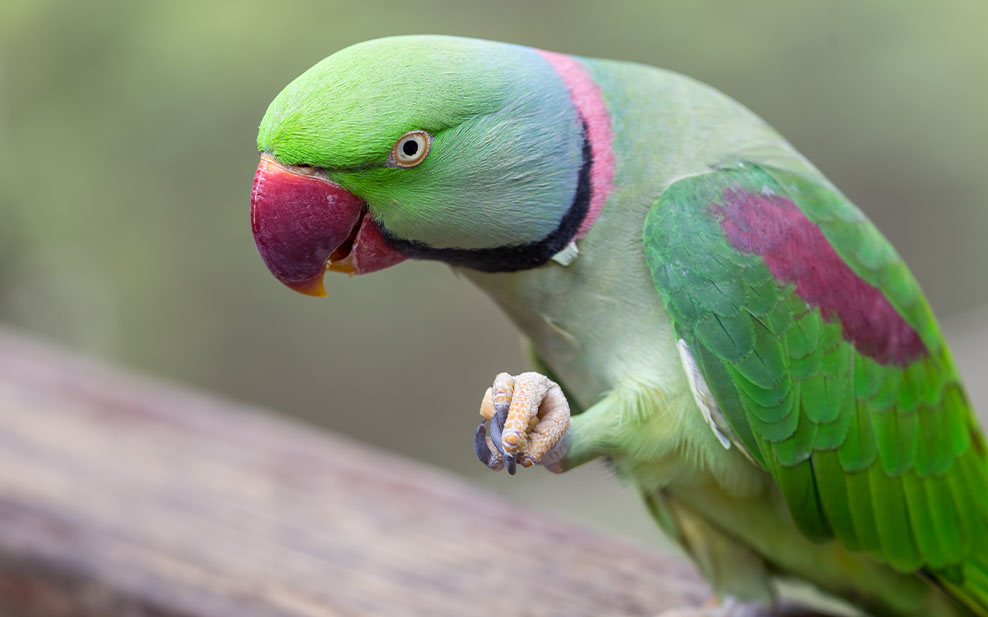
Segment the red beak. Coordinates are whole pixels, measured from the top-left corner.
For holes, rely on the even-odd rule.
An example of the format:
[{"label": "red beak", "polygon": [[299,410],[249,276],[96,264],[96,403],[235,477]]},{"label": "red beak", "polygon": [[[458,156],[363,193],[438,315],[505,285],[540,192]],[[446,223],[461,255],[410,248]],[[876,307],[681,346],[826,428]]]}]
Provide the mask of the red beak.
[{"label": "red beak", "polygon": [[376,224],[365,215],[365,203],[360,199],[311,169],[286,166],[264,153],[256,172],[251,197],[251,222],[255,242],[264,263],[276,278],[294,290],[311,296],[326,297],[323,276],[327,269],[355,274],[375,271],[402,261],[406,258],[385,243]]}]

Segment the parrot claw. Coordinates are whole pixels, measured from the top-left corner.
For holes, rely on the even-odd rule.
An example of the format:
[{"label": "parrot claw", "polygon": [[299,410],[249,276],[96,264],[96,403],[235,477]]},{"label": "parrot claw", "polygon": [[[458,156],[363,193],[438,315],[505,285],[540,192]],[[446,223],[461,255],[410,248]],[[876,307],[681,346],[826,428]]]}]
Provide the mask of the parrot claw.
[{"label": "parrot claw", "polygon": [[504,454],[504,465],[510,475],[515,475],[516,471],[516,454]]},{"label": "parrot claw", "polygon": [[506,420],[507,414],[507,405],[502,409],[497,411],[494,416],[490,419],[490,428],[491,440],[501,455],[505,455],[505,452],[502,441],[502,435]]},{"label": "parrot claw", "polygon": [[569,441],[566,437],[570,418],[569,406],[559,386],[540,373],[529,372],[514,377],[504,372],[495,377],[494,385],[486,391],[480,410],[483,420],[474,435],[474,448],[479,460],[492,470],[506,469],[510,475],[515,475],[518,463],[526,468],[544,461],[551,470],[559,469],[558,462],[565,454]]},{"label": "parrot claw", "polygon": [[490,469],[496,471],[500,470],[504,465],[504,460],[503,455],[495,446],[487,427],[487,419],[480,423],[475,433],[474,440],[474,448],[479,460]]},{"label": "parrot claw", "polygon": [[476,430],[474,438],[474,448],[479,460],[491,469],[496,471],[502,469],[507,461],[509,474],[514,475],[515,465],[515,460],[513,456],[508,459],[504,449],[501,438],[507,415],[508,409],[505,404],[502,409],[492,414],[489,418],[485,417]]},{"label": "parrot claw", "polygon": [[477,427],[474,438],[474,448],[480,462],[487,466],[491,466],[495,459],[487,444],[487,430],[485,422],[483,420]]}]

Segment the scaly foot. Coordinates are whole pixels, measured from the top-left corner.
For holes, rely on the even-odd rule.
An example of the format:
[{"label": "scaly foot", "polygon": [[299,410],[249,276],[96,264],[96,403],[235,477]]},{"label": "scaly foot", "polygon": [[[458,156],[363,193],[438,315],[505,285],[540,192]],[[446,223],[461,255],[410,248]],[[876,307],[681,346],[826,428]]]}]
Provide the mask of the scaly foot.
[{"label": "scaly foot", "polygon": [[519,462],[524,468],[540,462],[549,469],[564,456],[567,448],[566,435],[570,420],[569,405],[559,386],[540,373],[526,372],[513,377],[506,373],[498,374],[492,387],[487,389],[481,405],[480,413],[484,419],[475,432],[474,446],[479,460],[493,470],[505,468],[513,475]]}]

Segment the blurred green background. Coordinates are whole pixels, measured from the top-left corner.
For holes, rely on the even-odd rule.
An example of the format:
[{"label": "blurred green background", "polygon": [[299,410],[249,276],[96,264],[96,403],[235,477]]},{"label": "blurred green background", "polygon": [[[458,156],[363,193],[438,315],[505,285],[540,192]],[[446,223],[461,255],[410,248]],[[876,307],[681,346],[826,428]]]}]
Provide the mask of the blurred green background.
[{"label": "blurred green background", "polygon": [[928,2],[563,2],[380,2],[169,2],[5,0],[0,8],[0,321],[118,364],[303,418],[386,449],[451,469],[543,507],[599,521],[624,533],[657,535],[633,500],[594,467],[559,478],[537,471],[511,479],[486,473],[475,460],[470,443],[480,396],[496,371],[524,369],[513,328],[480,293],[439,264],[409,263],[367,278],[329,277],[327,302],[292,294],[270,277],[255,252],[248,222],[248,199],[257,157],[254,132],[267,104],[290,79],[331,52],[363,39],[403,33],[447,33],[503,40],[583,55],[633,60],[677,70],[712,84],[748,105],[781,131],[872,217],[907,258],[954,341],[976,399],[988,404],[971,332],[986,331],[988,243],[988,4],[980,0]]}]

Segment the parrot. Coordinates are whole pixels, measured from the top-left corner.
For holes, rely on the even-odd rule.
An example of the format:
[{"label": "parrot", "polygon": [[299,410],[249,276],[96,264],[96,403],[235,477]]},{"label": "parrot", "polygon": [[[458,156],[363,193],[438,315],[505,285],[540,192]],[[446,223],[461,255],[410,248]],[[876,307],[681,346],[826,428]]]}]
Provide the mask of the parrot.
[{"label": "parrot", "polygon": [[864,214],[763,119],[723,93],[687,76],[641,64],[576,56],[519,45],[444,35],[406,35],[366,41],[336,51],[295,78],[270,103],[257,130],[260,158],[251,192],[251,228],[259,254],[274,277],[296,292],[324,297],[326,271],[365,275],[413,259],[442,261],[485,292],[522,332],[533,370],[515,375],[499,373],[481,398],[481,420],[472,442],[482,464],[511,473],[538,464],[558,474],[599,458],[637,493],[660,528],[708,580],[719,603],[695,610],[701,615],[735,615],[741,607],[776,606],[782,581],[800,581],[874,616],[988,616],[988,456],[985,439],[929,304],[901,257]]}]

